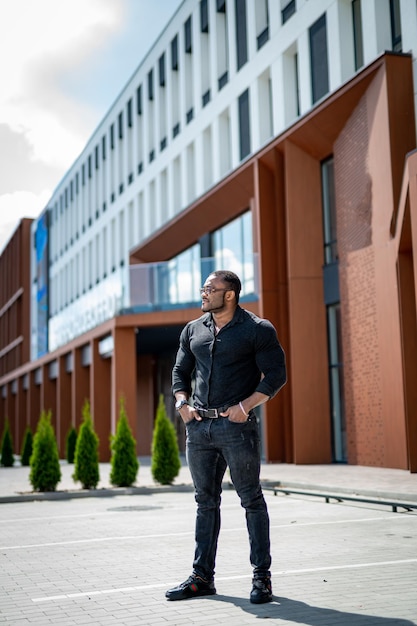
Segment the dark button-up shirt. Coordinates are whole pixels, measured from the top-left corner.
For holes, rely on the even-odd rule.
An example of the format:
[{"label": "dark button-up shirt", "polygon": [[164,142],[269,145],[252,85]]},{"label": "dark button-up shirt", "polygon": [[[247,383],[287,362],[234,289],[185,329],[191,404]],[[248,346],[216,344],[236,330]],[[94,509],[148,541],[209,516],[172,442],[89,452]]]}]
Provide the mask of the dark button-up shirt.
[{"label": "dark button-up shirt", "polygon": [[238,306],[231,321],[216,335],[214,322],[211,313],[207,313],[187,324],[181,333],[179,347],[172,375],[172,390],[174,394],[179,391],[185,391],[190,397],[192,392],[192,379],[195,379],[193,399],[195,405],[205,408],[216,408],[230,406],[243,400],[256,391],[260,392],[272,398],[286,382],[285,354],[279,342],[275,328],[268,320],[262,319]]}]

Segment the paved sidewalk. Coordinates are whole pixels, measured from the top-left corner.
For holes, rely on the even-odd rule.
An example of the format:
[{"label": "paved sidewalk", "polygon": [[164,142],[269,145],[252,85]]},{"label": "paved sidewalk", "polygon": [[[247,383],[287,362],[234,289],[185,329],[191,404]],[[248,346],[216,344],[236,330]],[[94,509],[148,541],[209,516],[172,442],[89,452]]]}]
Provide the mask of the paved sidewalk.
[{"label": "paved sidewalk", "polygon": [[0,624],[10,626],[139,626],[258,626],[265,619],[269,625],[283,626],[417,626],[417,555],[416,512],[392,512],[386,507],[337,503],[328,504],[317,498],[274,496],[269,490],[266,495],[271,523],[272,572],[274,601],[264,605],[252,605],[249,601],[252,572],[244,511],[233,489],[225,488],[222,498],[222,523],[216,565],[216,596],[168,603],[164,592],[187,577],[192,567],[195,525],[195,505],[193,494],[179,489],[163,490],[154,488],[144,495],[74,498],[61,501],[52,499],[41,502],[19,502],[0,505],[1,562],[0,577]]},{"label": "paved sidewalk", "polygon": [[[261,620],[280,626],[417,626],[417,511],[402,510],[394,513],[386,506],[340,502],[325,503],[323,499],[293,495],[274,497],[271,491],[265,490],[271,524],[272,569],[274,601],[265,605],[253,605],[248,601],[252,572],[248,556],[248,543],[245,515],[236,493],[225,485],[222,501],[222,527],[216,564],[216,596],[168,603],[164,592],[190,574],[195,522],[195,505],[189,472],[185,462],[173,486],[161,487],[152,480],[149,458],[142,458],[136,488],[116,490],[109,485],[110,464],[100,464],[100,482],[97,490],[84,491],[72,480],[73,466],[62,461],[62,478],[56,493],[31,494],[28,467],[0,468],[0,525],[2,566],[0,572],[0,623],[9,626],[39,625],[152,626],[258,626]],[[405,471],[340,465],[306,466],[263,464],[261,474],[264,485],[332,493],[365,495],[417,503],[417,475]]]},{"label": "paved sidewalk", "polygon": [[[285,487],[304,490],[323,491],[331,493],[348,494],[396,500],[404,502],[417,502],[417,474],[404,470],[336,464],[319,465],[269,464],[263,463],[261,470],[261,480],[265,486]],[[149,457],[141,457],[139,470],[135,486],[131,489],[112,488],[109,480],[110,463],[100,463],[100,481],[96,490],[86,492],[81,489],[80,483],[75,483],[71,477],[75,467],[62,460],[61,467],[62,477],[54,494],[34,494],[29,479],[30,467],[22,467],[18,464],[11,468],[0,467],[0,503],[32,499],[36,497],[57,498],[80,497],[86,495],[106,496],[145,491],[169,489],[191,489],[192,483],[189,471],[184,460],[179,474],[171,487],[163,487],[155,482],[152,477]],[[226,472],[225,481],[229,477]]]}]

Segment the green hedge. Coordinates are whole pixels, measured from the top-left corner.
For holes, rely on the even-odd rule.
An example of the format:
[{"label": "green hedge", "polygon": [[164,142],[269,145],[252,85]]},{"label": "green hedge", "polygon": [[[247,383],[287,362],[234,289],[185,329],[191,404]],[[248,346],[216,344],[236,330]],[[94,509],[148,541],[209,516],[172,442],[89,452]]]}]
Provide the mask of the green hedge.
[{"label": "green hedge", "polygon": [[136,441],[133,436],[129,424],[125,408],[125,400],[121,396],[120,401],[119,418],[115,435],[110,437],[111,447],[111,466],[110,481],[112,485],[123,487],[131,486],[135,481],[139,467],[139,463],[136,454]]},{"label": "green hedge", "polygon": [[99,440],[97,435],[94,430],[93,424],[90,411],[90,405],[88,400],[86,400],[83,407],[83,421],[80,428],[76,443],[74,465],[74,472],[72,476],[74,481],[80,481],[84,489],[95,489],[99,481],[99,469],[98,450]]},{"label": "green hedge", "polygon": [[57,444],[53,427],[51,423],[51,411],[42,411],[37,427],[33,442],[33,451],[30,460],[30,465],[31,469],[29,479],[35,491],[54,491],[61,478],[61,472]]},{"label": "green hedge", "polygon": [[1,453],[0,464],[5,467],[13,467],[14,463],[13,442],[9,424],[9,421],[6,419],[2,437],[1,448]]}]

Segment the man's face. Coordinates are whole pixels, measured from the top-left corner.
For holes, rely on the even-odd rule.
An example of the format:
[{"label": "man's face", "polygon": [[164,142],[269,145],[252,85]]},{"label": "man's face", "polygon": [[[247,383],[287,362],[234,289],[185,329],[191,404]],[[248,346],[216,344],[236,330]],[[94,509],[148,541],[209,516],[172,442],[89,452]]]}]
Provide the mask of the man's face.
[{"label": "man's face", "polygon": [[219,278],[211,274],[206,280],[201,291],[202,303],[201,308],[203,312],[219,312],[225,308],[225,293],[230,290],[225,283]]}]

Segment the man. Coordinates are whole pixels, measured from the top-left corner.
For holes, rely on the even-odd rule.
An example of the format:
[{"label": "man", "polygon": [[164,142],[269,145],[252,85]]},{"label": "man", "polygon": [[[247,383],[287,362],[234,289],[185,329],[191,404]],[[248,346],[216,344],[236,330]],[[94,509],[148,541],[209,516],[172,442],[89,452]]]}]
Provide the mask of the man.
[{"label": "man", "polygon": [[[197,508],[195,535],[196,542],[192,575],[184,582],[166,592],[166,596],[170,601],[215,594],[214,577],[215,560],[220,526],[220,497],[225,469],[229,466],[231,478],[245,511],[250,545],[250,558],[253,569],[253,584],[249,601],[257,604],[272,601],[272,593],[270,567],[271,563],[268,513],[260,484],[260,444],[258,426],[253,409],[273,397],[286,382],[285,356],[272,324],[241,308],[238,303],[241,289],[240,279],[232,271],[220,270],[209,275],[201,291],[203,315],[185,326],[181,334],[179,348],[172,375],[172,390],[176,400],[176,406],[186,426],[186,449],[187,459],[194,485]],[[193,407],[188,401],[192,392],[192,379],[194,384]]]}]

